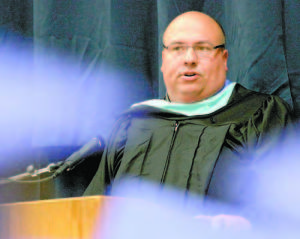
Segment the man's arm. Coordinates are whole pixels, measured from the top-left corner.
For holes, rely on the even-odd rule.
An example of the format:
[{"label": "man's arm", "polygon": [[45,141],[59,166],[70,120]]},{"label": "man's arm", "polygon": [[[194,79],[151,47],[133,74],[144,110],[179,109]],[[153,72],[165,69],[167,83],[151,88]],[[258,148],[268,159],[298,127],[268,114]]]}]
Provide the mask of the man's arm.
[{"label": "man's arm", "polygon": [[100,160],[101,160],[97,171],[95,175],[87,188],[82,196],[95,195],[104,195],[109,194],[109,187],[112,183],[115,175],[120,165],[123,154],[124,147],[126,142],[127,136],[128,121],[123,121],[120,119],[115,125],[108,142],[106,145],[104,152]]}]

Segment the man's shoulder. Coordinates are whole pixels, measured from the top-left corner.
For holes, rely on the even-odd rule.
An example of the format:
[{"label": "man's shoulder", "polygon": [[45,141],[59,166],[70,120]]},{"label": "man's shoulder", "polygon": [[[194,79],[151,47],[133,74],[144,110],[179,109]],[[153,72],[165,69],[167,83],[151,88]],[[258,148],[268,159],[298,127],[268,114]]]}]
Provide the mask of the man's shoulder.
[{"label": "man's shoulder", "polygon": [[254,97],[260,97],[257,99],[261,100],[264,100],[271,96],[273,96],[272,95],[255,91],[245,87],[239,83],[236,83],[236,84],[231,97],[229,101],[230,102],[234,100],[237,101],[242,101],[249,98]]},{"label": "man's shoulder", "polygon": [[[212,113],[196,116],[192,116],[192,118],[197,118],[201,120],[209,119],[213,118],[213,122],[219,121],[220,123],[224,123],[228,122],[237,121],[239,122],[250,118],[254,114],[259,111],[264,111],[269,108],[274,107],[279,107],[284,109],[288,114],[289,110],[289,105],[282,99],[278,96],[259,92],[248,89],[237,82],[228,101],[227,105]],[[132,118],[145,118],[149,119],[153,118],[172,119],[185,119],[190,117],[179,113],[173,112],[158,107],[154,107],[150,104],[153,100],[157,105],[156,101],[160,101],[163,103],[168,102],[163,99],[154,99],[152,100],[147,100],[148,104],[145,104],[145,101],[135,104],[127,110],[122,113],[119,118],[120,121],[125,122],[131,121]]]},{"label": "man's shoulder", "polygon": [[250,118],[254,115],[258,113],[263,114],[267,114],[276,110],[280,110],[283,114],[290,115],[290,110],[288,104],[282,99],[278,96],[259,92],[248,89],[240,84],[237,83],[233,92],[230,98],[226,107],[216,114],[216,118],[222,121],[224,120],[227,121],[230,119],[237,122],[246,120]]},{"label": "man's shoulder", "polygon": [[250,104],[254,104],[254,106],[260,106],[263,102],[268,101],[273,101],[279,104],[283,104],[284,106],[289,107],[287,103],[280,97],[276,95],[264,93],[256,91],[249,89],[238,83],[237,82],[234,90],[229,100],[228,105],[237,104],[246,104],[244,105]]}]

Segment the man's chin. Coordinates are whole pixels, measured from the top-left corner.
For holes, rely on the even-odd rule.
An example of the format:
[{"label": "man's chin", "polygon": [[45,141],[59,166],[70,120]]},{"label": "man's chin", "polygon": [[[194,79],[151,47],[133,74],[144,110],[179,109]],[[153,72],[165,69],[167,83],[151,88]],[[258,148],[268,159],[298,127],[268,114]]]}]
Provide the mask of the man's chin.
[{"label": "man's chin", "polygon": [[189,93],[184,93],[186,94],[183,94],[179,97],[178,97],[176,102],[181,103],[193,103],[201,101],[203,99],[198,95],[197,95]]}]

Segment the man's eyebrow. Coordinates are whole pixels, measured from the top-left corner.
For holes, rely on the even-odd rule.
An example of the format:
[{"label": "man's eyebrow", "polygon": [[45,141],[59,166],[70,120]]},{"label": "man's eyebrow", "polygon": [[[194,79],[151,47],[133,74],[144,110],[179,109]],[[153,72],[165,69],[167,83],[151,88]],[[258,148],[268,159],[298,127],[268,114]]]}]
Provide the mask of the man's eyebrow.
[{"label": "man's eyebrow", "polygon": [[195,44],[213,44],[211,42],[207,41],[199,41],[197,42],[193,43]]},{"label": "man's eyebrow", "polygon": [[[208,41],[199,41],[194,43],[193,42],[193,46],[195,44],[213,44]],[[179,44],[181,45],[182,44],[187,44],[187,43],[180,41],[176,41],[172,42],[168,45]]]},{"label": "man's eyebrow", "polygon": [[178,44],[187,44],[185,42],[177,41],[172,41],[174,42],[170,42],[169,45]]}]

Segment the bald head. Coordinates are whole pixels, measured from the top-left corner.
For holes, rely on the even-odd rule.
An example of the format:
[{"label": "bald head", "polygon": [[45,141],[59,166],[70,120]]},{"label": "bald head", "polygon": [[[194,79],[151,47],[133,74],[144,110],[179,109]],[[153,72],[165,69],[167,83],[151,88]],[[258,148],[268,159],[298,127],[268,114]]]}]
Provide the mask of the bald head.
[{"label": "bald head", "polygon": [[163,36],[163,41],[166,45],[168,43],[167,42],[171,37],[173,35],[179,31],[182,31],[190,29],[194,29],[194,31],[206,32],[215,37],[216,41],[223,43],[225,43],[225,33],[221,25],[215,20],[211,17],[201,12],[193,11],[189,11],[191,12],[186,12],[178,16],[174,19],[171,22],[166,29]]}]

